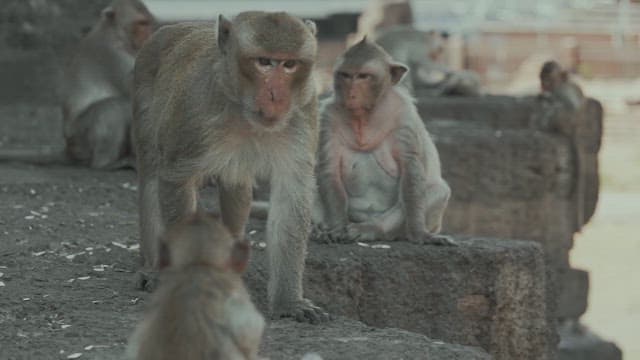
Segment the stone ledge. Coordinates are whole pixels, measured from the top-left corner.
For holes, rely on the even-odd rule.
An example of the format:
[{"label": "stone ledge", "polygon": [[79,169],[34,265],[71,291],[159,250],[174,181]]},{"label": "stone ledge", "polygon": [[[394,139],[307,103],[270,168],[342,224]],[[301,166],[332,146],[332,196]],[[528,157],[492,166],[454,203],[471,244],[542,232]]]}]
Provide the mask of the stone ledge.
[{"label": "stone ledge", "polygon": [[338,318],[325,324],[315,325],[299,323],[292,321],[279,321],[271,323],[265,333],[262,343],[262,354],[272,359],[301,359],[304,354],[312,352],[316,353],[326,360],[333,359],[360,359],[379,360],[412,359],[447,360],[484,360],[493,359],[483,349],[459,345],[447,344],[441,341],[432,340],[422,335],[398,329],[381,329],[368,326],[356,321],[343,318]]},{"label": "stone ledge", "polygon": [[[448,342],[482,347],[498,359],[551,359],[556,340],[552,318],[548,311],[544,260],[540,246],[533,242],[477,239],[458,239],[460,246],[452,247],[421,246],[402,242],[389,243],[390,249],[366,247],[355,245],[328,245],[310,244],[304,284],[306,296],[332,313],[360,320],[370,326],[399,328],[419,333]],[[261,310],[265,310],[266,288],[266,252],[255,249],[247,280],[248,285]]]}]

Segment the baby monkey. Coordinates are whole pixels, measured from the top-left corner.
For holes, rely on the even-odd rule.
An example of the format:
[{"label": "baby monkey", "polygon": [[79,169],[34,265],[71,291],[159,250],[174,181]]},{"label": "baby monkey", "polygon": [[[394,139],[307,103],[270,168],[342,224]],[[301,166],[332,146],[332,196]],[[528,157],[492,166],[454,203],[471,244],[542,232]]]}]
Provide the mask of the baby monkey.
[{"label": "baby monkey", "polygon": [[405,239],[416,243],[439,244],[454,244],[450,237],[438,235],[450,194],[450,188],[442,177],[438,152],[418,113],[413,99],[405,88],[398,85],[408,70],[407,66],[394,61],[384,49],[365,38],[345,52],[337,61],[334,73],[335,95],[322,104],[319,160],[317,173],[321,212],[320,231],[316,236],[363,241]]},{"label": "baby monkey", "polygon": [[226,227],[216,218],[200,211],[171,227],[165,235],[160,248],[161,282],[142,321],[138,326],[130,342],[128,353],[129,359],[146,360],[193,360],[256,359],[264,326],[264,320],[251,301],[241,277],[247,265],[249,254],[249,245],[244,241],[235,240]]}]

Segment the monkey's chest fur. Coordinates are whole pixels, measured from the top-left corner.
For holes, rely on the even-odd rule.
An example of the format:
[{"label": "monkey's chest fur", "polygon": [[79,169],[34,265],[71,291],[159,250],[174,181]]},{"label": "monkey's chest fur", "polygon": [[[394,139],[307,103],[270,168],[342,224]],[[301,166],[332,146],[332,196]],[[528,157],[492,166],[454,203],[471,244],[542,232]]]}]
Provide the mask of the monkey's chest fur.
[{"label": "monkey's chest fur", "polygon": [[349,199],[348,204],[349,217],[354,221],[364,221],[371,216],[379,215],[394,206],[398,200],[399,175],[400,171],[399,165],[393,155],[393,144],[391,140],[386,140],[374,149],[366,151],[359,151],[347,148],[343,153],[341,160],[341,168],[342,180]]}]

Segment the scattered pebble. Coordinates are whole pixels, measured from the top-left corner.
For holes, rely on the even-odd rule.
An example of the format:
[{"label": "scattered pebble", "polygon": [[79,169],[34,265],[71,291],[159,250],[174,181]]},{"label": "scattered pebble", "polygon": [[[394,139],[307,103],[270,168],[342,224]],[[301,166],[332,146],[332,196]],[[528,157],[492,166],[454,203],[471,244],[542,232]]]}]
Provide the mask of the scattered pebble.
[{"label": "scattered pebble", "polygon": [[35,189],[30,189],[29,192],[31,195],[35,195],[36,193]]},{"label": "scattered pebble", "polygon": [[15,205],[14,204],[13,209],[20,209],[24,208],[24,205]]},{"label": "scattered pebble", "polygon": [[64,325],[61,325],[61,329],[65,329],[71,327],[71,325],[66,324],[62,324]]},{"label": "scattered pebble", "polygon": [[111,244],[117,247],[124,249],[133,251],[134,250],[138,250],[139,248],[139,244],[135,244],[130,246],[128,246],[122,243],[114,241],[112,241]]},{"label": "scattered pebble", "polygon": [[83,277],[79,277],[76,279],[81,280],[87,280],[91,278],[90,276],[85,276]]},{"label": "scattered pebble", "polygon": [[108,268],[111,266],[102,264],[101,265],[97,265],[93,266],[93,271],[100,272],[104,272],[106,268]]},{"label": "scattered pebble", "polygon": [[257,230],[253,230],[249,231],[250,236],[251,235],[255,235],[253,234],[257,233]]},{"label": "scattered pebble", "polygon": [[374,244],[376,245],[372,245],[371,248],[376,249],[388,249],[392,248],[388,245],[384,244]]},{"label": "scattered pebble", "polygon": [[0,278],[4,276],[4,273],[0,272]]},{"label": "scattered pebble", "polygon": [[28,297],[26,297],[21,300],[25,301],[29,301],[32,299]]},{"label": "scattered pebble", "polygon": [[0,287],[5,287],[5,283],[1,281],[0,282]]},{"label": "scattered pebble", "polygon": [[72,254],[66,255],[65,258],[69,259],[67,260],[72,260],[76,257],[80,255],[82,255],[86,253],[87,252],[82,251],[74,254]]},{"label": "scattered pebble", "polygon": [[258,246],[260,249],[265,249],[267,246],[266,242],[260,242],[259,241]]},{"label": "scattered pebble", "polygon": [[69,355],[68,354],[67,359],[75,359],[79,358],[84,354],[80,353],[74,353]]},{"label": "scattered pebble", "polygon": [[100,216],[101,214],[97,212],[90,212],[89,211],[88,216],[95,217]]},{"label": "scattered pebble", "polygon": [[126,182],[122,184],[121,185],[122,188],[127,189],[133,191],[137,191],[137,186],[135,185],[130,184],[129,182]]},{"label": "scattered pebble", "polygon": [[25,216],[24,219],[28,220],[32,220],[36,217],[32,215],[28,215],[30,216]]},{"label": "scattered pebble", "polygon": [[361,242],[357,242],[357,245],[364,247],[370,247],[370,245],[366,243]]},{"label": "scattered pebble", "polygon": [[6,269],[9,267],[2,265],[0,265],[0,269]]},{"label": "scattered pebble", "polygon": [[50,251],[42,251],[38,252],[33,252],[32,255],[37,257],[40,256],[41,256],[49,252]]},{"label": "scattered pebble", "polygon": [[136,298],[130,300],[131,304],[135,305],[136,304],[138,303],[140,299],[136,297]]},{"label": "scattered pebble", "polygon": [[71,283],[75,281],[77,279],[73,278],[68,280],[65,282]]}]

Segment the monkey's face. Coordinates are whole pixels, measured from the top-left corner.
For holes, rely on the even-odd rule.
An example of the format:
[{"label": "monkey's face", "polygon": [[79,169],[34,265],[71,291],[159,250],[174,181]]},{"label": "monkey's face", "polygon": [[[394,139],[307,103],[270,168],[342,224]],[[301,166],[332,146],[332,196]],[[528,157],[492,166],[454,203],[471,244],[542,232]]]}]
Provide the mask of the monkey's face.
[{"label": "monkey's face", "polygon": [[108,7],[103,10],[102,16],[107,25],[116,33],[128,53],[135,56],[146,40],[149,39],[154,29],[155,21],[153,17],[141,1],[133,0],[120,0],[114,2]]},{"label": "monkey's face", "polygon": [[370,65],[359,67],[352,67],[344,66],[336,70],[334,78],[336,97],[346,110],[356,117],[366,117],[373,109],[377,101],[381,96],[385,89],[389,86],[390,82],[380,65],[368,64]]},{"label": "monkey's face", "polygon": [[294,104],[300,103],[300,93],[308,82],[312,63],[288,54],[261,53],[256,56],[247,56],[241,57],[240,70],[245,81],[243,98],[248,99],[245,103],[245,109],[248,114],[248,119],[261,127],[269,129],[276,129],[285,125],[291,114]]},{"label": "monkey's face", "polygon": [[230,91],[243,108],[243,115],[251,124],[267,131],[276,131],[285,127],[293,114],[312,99],[315,93],[311,80],[311,75],[317,51],[316,31],[315,24],[310,21],[303,21],[284,13],[246,12],[239,15],[231,22],[221,17],[218,22],[218,46],[224,56],[228,71],[225,82]]}]

